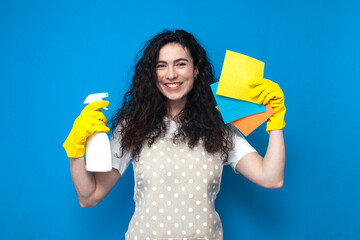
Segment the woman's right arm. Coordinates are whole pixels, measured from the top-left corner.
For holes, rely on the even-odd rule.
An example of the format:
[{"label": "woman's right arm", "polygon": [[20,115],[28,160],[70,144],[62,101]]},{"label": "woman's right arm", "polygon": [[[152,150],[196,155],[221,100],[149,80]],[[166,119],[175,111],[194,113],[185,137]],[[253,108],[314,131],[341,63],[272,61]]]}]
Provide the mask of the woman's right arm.
[{"label": "woman's right arm", "polygon": [[103,172],[93,173],[86,171],[84,157],[86,139],[95,132],[108,132],[110,129],[106,127],[106,118],[103,113],[95,110],[106,107],[110,103],[107,101],[98,101],[88,104],[83,110],[80,115],[75,121],[71,131],[64,143],[63,146],[66,151],[68,156],[70,159],[70,169],[72,178],[78,197],[81,207],[89,207],[94,206],[100,202],[110,191],[121,177],[121,175],[117,169],[113,169],[109,172]]},{"label": "woman's right arm", "polygon": [[73,182],[75,187],[79,202],[81,207],[91,207],[96,205],[105,198],[105,197],[115,185],[121,176],[118,170],[114,168],[109,172],[96,172],[92,173],[87,171],[85,167],[85,161],[83,156],[78,158],[70,158],[70,169]]}]

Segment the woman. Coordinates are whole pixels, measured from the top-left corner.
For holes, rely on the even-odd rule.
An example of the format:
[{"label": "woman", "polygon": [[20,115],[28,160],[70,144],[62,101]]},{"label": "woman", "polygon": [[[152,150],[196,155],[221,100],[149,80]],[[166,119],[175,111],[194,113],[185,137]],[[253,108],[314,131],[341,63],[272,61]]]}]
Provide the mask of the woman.
[{"label": "woman", "polygon": [[108,102],[104,101],[92,103],[86,107],[76,121],[72,130],[64,145],[70,159],[71,173],[81,207],[94,206],[106,196],[120,178],[131,161],[133,165],[135,178],[135,194],[136,207],[126,235],[126,239],[223,239],[222,225],[214,206],[214,202],[220,187],[223,164],[230,164],[236,172],[242,174],[254,183],[267,188],[280,188],[283,184],[285,153],[283,134],[285,108],[283,94],[277,84],[265,79],[255,79],[249,83],[253,88],[252,94],[258,97],[258,103],[271,103],[275,113],[268,121],[267,129],[270,135],[268,150],[263,159],[234,127],[225,125],[219,113],[215,108],[216,104],[209,85],[214,82],[213,71],[205,51],[192,35],[182,30],[161,32],[146,43],[142,56],[136,65],[133,81],[129,91],[125,95],[123,103],[112,119],[112,128],[114,132],[111,142],[113,159],[113,171],[106,173],[90,173],[85,170],[84,147],[87,137],[96,131],[101,132],[110,131],[106,126],[106,117],[101,113],[94,110],[107,106]]}]

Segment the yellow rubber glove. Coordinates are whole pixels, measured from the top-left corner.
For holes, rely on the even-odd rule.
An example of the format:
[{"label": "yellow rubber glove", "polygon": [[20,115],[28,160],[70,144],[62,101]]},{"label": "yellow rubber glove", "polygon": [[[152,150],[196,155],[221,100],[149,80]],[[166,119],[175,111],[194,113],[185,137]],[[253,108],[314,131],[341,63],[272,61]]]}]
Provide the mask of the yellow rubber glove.
[{"label": "yellow rubber glove", "polygon": [[109,105],[109,101],[96,101],[86,106],[82,111],[79,117],[75,121],[72,129],[70,133],[64,143],[63,146],[69,158],[78,158],[84,156],[85,150],[85,145],[87,138],[95,132],[108,132],[111,130],[106,126],[107,120],[105,116],[102,112],[96,110],[103,108]]},{"label": "yellow rubber glove", "polygon": [[286,110],[284,103],[284,95],[281,89],[278,84],[267,79],[260,78],[256,78],[249,81],[248,85],[253,88],[250,93],[250,97],[258,97],[257,104],[265,104],[269,103],[273,110],[274,114],[268,119],[267,123],[267,127],[266,129],[269,134],[271,130],[277,130],[282,129],[286,126],[284,119],[285,114]]}]

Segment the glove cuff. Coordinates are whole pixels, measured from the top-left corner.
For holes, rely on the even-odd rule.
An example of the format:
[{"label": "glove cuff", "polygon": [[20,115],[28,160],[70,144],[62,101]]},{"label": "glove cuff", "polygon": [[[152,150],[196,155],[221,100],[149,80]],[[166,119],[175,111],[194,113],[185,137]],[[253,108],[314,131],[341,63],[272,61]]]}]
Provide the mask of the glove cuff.
[{"label": "glove cuff", "polygon": [[85,153],[85,148],[84,144],[83,146],[72,143],[69,139],[70,138],[67,138],[63,145],[64,148],[66,152],[68,157],[71,158],[76,158],[83,157]]},{"label": "glove cuff", "polygon": [[284,120],[285,110],[283,113],[278,115],[275,117],[270,117],[267,122],[267,126],[266,130],[269,134],[271,130],[279,130],[284,128],[286,124]]}]

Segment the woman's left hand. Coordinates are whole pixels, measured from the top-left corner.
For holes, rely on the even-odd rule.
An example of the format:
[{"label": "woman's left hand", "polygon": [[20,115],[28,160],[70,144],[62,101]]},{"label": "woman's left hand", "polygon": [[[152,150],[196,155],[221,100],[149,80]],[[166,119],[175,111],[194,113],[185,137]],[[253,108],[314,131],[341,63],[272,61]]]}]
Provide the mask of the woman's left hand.
[{"label": "woman's left hand", "polygon": [[269,103],[272,108],[274,113],[268,120],[267,125],[267,130],[268,134],[272,130],[277,130],[285,128],[285,123],[284,118],[286,110],[284,103],[284,95],[279,85],[272,81],[267,79],[260,78],[256,78],[249,81],[248,85],[253,88],[250,93],[250,97],[254,98],[257,97],[257,104],[265,104]]}]

